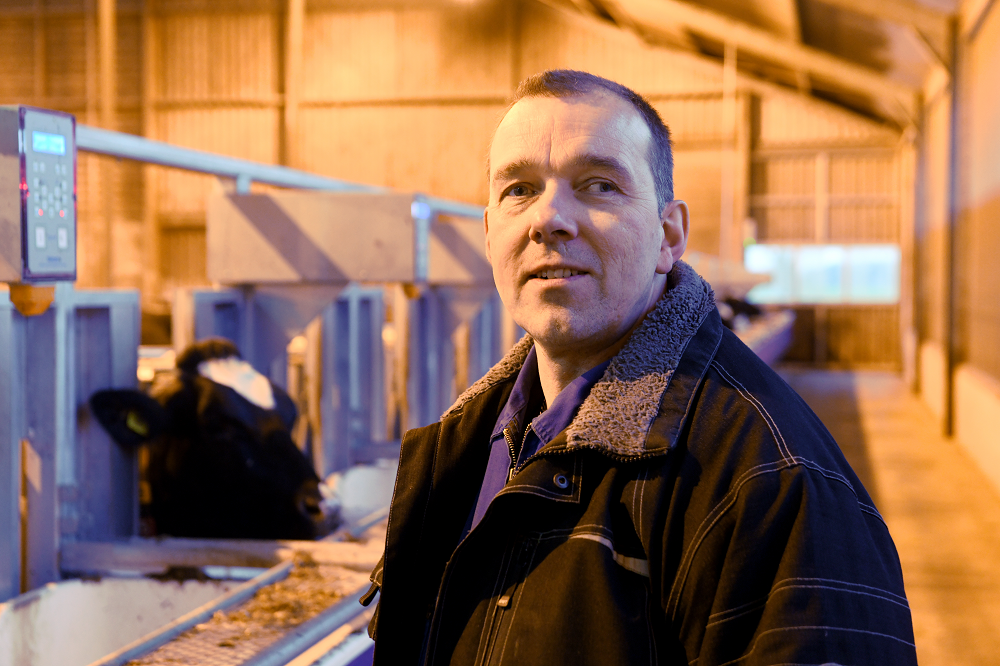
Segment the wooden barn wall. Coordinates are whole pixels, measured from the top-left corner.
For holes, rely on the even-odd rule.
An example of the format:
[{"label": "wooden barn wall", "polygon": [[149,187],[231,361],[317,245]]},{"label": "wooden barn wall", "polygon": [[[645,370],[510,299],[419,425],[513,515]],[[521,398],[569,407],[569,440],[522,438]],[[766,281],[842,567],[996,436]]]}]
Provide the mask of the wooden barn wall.
[{"label": "wooden barn wall", "polygon": [[[513,85],[529,73],[560,66],[584,69],[623,82],[648,96],[672,128],[676,157],[675,192],[692,206],[691,250],[740,256],[743,219],[760,215],[761,238],[815,240],[815,212],[804,199],[814,195],[816,154],[848,148],[854,151],[830,157],[830,242],[890,240],[898,237],[899,213],[888,194],[898,133],[828,104],[741,76],[730,97],[724,98],[722,68],[716,61],[647,45],[623,31],[530,1],[477,3],[311,0],[306,4],[301,45],[286,44],[288,0],[123,0],[118,3],[117,129],[185,146],[271,163],[281,163],[342,179],[412,190],[479,204],[486,203],[485,158],[490,135]],[[225,185],[210,177],[86,156],[80,161],[80,282],[85,285],[143,286],[145,310],[163,312],[174,287],[205,283],[204,199],[209,192]],[[71,111],[87,124],[100,125],[95,0],[68,0],[56,10],[37,0],[11,0],[0,7],[0,102],[25,102]],[[825,318],[846,339],[869,324],[850,324],[865,312]],[[299,78],[288,81],[289,53],[300,56]],[[831,357],[875,358],[871,352],[833,351]],[[762,197],[781,201],[777,207],[761,205]]]},{"label": "wooden barn wall", "polygon": [[1000,381],[1000,271],[996,262],[1000,254],[1000,88],[997,84],[997,73],[1000,69],[1000,11],[994,6],[985,17],[979,30],[969,43],[961,82],[962,108],[959,125],[960,161],[959,174],[961,181],[955,243],[956,309],[956,354],[958,362],[966,362]]},{"label": "wooden barn wall", "polygon": [[[750,120],[753,126],[753,151],[750,170],[749,214],[755,223],[759,243],[901,243],[903,229],[911,224],[903,204],[909,193],[909,181],[902,176],[905,147],[896,131],[822,103],[805,100],[788,93],[761,97]],[[798,306],[793,344],[786,358],[790,361],[844,367],[900,368],[902,364],[901,334],[903,309],[896,304]]]}]

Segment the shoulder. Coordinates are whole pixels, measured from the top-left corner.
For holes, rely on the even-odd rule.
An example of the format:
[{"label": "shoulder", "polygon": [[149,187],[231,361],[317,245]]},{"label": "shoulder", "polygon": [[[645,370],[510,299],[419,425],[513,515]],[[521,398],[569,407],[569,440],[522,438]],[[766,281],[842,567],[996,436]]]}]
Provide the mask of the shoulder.
[{"label": "shoulder", "polygon": [[850,469],[832,435],[808,405],[775,371],[762,361],[733,334],[725,329],[716,353],[707,367],[702,385],[693,405],[691,427],[693,440],[689,444],[698,445],[702,443],[696,434],[720,436],[724,433],[732,453],[744,455],[756,452],[756,463],[779,462],[786,465],[805,464],[826,468],[840,473]]},{"label": "shoulder", "polygon": [[689,491],[687,511],[719,527],[748,512],[765,511],[798,496],[800,502],[790,502],[786,508],[826,515],[850,513],[873,530],[885,531],[884,524],[869,495],[824,424],[786,382],[727,330],[693,400],[685,435],[678,443],[678,484]]}]

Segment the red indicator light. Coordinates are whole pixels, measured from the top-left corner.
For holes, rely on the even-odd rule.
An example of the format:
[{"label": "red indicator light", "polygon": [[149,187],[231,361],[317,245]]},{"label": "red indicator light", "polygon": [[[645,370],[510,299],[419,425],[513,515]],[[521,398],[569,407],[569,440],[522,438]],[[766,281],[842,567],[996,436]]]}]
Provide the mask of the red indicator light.
[{"label": "red indicator light", "polygon": [[44,214],[43,210],[40,207],[37,212],[38,212],[38,216],[43,216]]},{"label": "red indicator light", "polygon": [[61,218],[62,217],[65,217],[65,212],[64,210],[60,210],[59,214]]}]

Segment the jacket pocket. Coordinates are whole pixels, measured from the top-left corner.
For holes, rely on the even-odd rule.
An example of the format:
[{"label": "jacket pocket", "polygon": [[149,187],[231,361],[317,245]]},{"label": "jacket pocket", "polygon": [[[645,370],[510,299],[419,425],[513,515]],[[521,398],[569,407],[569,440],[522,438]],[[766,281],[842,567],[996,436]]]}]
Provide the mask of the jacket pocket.
[{"label": "jacket pocket", "polygon": [[533,539],[515,541],[511,548],[506,562],[501,567],[495,588],[490,600],[483,629],[482,639],[475,662],[477,666],[484,666],[501,663],[506,642],[523,586],[525,575],[529,569],[537,547],[537,541]]}]

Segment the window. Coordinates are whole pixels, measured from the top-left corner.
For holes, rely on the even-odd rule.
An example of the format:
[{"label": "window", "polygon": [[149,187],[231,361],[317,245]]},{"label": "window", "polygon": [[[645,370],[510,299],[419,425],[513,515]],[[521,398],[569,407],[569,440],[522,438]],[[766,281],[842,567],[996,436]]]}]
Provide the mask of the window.
[{"label": "window", "polygon": [[745,251],[745,266],[748,271],[771,275],[771,281],[754,287],[746,298],[751,302],[761,304],[889,304],[899,302],[900,252],[898,245],[883,244],[826,245],[814,244],[757,244],[748,246]]}]

